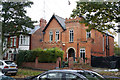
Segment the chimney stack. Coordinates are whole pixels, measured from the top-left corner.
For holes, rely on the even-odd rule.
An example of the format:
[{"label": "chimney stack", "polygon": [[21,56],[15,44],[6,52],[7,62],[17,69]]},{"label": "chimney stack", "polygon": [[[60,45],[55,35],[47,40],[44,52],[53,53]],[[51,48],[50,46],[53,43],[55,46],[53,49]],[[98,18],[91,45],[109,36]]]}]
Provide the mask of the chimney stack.
[{"label": "chimney stack", "polygon": [[45,19],[41,18],[40,21],[40,27],[43,28],[46,26],[47,21]]}]

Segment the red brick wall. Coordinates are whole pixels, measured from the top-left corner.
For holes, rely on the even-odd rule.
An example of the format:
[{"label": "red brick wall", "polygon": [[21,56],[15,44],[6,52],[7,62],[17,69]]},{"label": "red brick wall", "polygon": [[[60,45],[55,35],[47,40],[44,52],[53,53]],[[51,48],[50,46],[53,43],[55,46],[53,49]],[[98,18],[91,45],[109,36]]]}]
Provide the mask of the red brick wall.
[{"label": "red brick wall", "polygon": [[31,49],[35,49],[40,47],[42,44],[43,43],[39,41],[42,40],[43,40],[43,36],[41,35],[43,35],[42,30],[40,27],[35,33],[31,35]]},{"label": "red brick wall", "polygon": [[56,65],[56,63],[38,63],[36,67],[35,67],[35,63],[33,62],[25,62],[27,63],[23,63],[22,66],[23,67],[27,67],[34,68],[43,69],[47,70],[51,69],[55,69]]},{"label": "red brick wall", "polygon": [[57,19],[53,19],[45,31],[44,38],[44,42],[49,42],[49,32],[52,31],[53,33],[53,42],[57,42],[55,40],[55,34],[56,30],[59,30],[59,33],[60,37],[59,38],[61,42],[61,32],[64,30],[62,28],[56,20]]},{"label": "red brick wall", "polygon": [[[105,49],[103,52],[103,34],[95,30],[92,30],[91,33],[91,38],[87,39],[86,38],[86,29],[89,27],[87,27],[83,24],[79,23],[79,20],[83,19],[78,17],[74,19],[65,19],[65,23],[66,29],[64,32],[62,28],[56,20],[56,19],[53,18],[52,20],[45,31],[43,44],[42,46],[38,46],[44,49],[45,48],[59,47],[60,48],[65,52],[63,58],[64,56],[64,61],[67,56],[69,48],[73,48],[75,52],[75,57],[80,57],[80,48],[85,48],[86,52],[85,58],[86,56],[90,61],[91,59],[91,55],[98,56],[106,56],[106,43],[105,39],[106,41],[106,37],[105,35],[104,42],[104,49]],[[113,46],[114,42],[114,38],[110,37],[109,36],[110,50],[110,55],[113,55],[113,50],[114,44]],[[74,31],[74,40],[71,44],[71,42],[69,42],[69,30],[70,30],[73,29]],[[55,41],[55,31],[58,30],[60,31],[60,41],[58,42]],[[51,42],[49,42],[49,32],[52,31],[53,31],[53,41]]]},{"label": "red brick wall", "polygon": [[40,63],[38,62],[38,58],[36,58],[35,62],[24,62],[22,65],[22,67],[28,67],[32,68],[43,69],[47,70],[54,69],[57,67],[60,67],[61,65],[61,58],[59,57],[56,62],[57,63]]},{"label": "red brick wall", "polygon": [[35,32],[31,35],[31,47],[30,45],[31,49],[41,48],[39,47],[43,48],[40,46],[44,46],[42,45],[43,41],[43,32],[42,32],[44,28],[46,25],[46,20],[42,19],[40,19],[40,28]]}]

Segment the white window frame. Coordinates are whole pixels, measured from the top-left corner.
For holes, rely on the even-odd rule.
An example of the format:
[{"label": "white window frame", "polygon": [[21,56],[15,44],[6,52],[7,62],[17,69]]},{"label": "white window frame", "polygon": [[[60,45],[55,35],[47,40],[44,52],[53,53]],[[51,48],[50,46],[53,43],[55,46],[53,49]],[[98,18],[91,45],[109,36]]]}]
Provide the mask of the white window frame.
[{"label": "white window frame", "polygon": [[14,38],[14,46],[16,46],[16,38]]},{"label": "white window frame", "polygon": [[[80,58],[82,58],[83,58],[83,53],[87,52],[85,50],[85,48],[80,48]],[[82,53],[82,57],[81,57],[81,53]],[[84,51],[83,52],[83,50],[84,50]]]},{"label": "white window frame", "polygon": [[69,42],[73,42],[74,40],[74,30],[72,29],[70,30],[69,31]]},{"label": "white window frame", "polygon": [[55,40],[58,41],[59,41],[60,37],[59,34],[59,30],[56,30],[55,35]]},{"label": "white window frame", "polygon": [[13,47],[13,38],[10,38],[10,47]]},{"label": "white window frame", "polygon": [[28,36],[22,35],[20,35],[19,44],[20,45],[24,45],[25,46],[29,45],[28,41],[29,42],[28,40]]},{"label": "white window frame", "polygon": [[52,42],[53,40],[53,32],[51,30],[49,33],[49,41]]},{"label": "white window frame", "polygon": [[89,33],[87,30],[86,34],[86,38],[91,38],[91,30]]}]

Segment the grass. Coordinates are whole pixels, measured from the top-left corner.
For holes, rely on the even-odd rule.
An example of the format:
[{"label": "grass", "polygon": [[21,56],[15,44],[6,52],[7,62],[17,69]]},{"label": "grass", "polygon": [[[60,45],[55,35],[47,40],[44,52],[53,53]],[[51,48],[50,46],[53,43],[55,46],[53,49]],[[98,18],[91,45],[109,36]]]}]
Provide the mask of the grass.
[{"label": "grass", "polygon": [[120,72],[112,72],[111,72],[102,71],[97,73],[100,73],[102,75],[113,76],[120,77]]},{"label": "grass", "polygon": [[18,69],[18,72],[16,76],[12,76],[12,77],[17,78],[24,78],[30,76],[34,76],[39,74],[45,71],[34,70],[28,69]]},{"label": "grass", "polygon": [[21,75],[32,76],[37,75],[43,72],[43,71],[32,70],[26,69],[19,69],[17,75]]}]

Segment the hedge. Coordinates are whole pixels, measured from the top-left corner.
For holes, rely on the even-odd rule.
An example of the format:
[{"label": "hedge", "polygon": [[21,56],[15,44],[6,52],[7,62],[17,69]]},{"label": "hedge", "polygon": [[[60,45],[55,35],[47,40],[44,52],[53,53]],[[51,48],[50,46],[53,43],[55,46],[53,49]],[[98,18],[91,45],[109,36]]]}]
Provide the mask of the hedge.
[{"label": "hedge", "polygon": [[38,57],[38,61],[41,63],[55,63],[58,57],[62,57],[60,58],[63,59],[63,56],[64,52],[63,51],[58,49],[59,48],[52,48],[45,50],[38,48],[34,50],[20,50],[18,55],[17,56],[17,64],[20,65],[24,62],[35,62],[36,57]]}]

